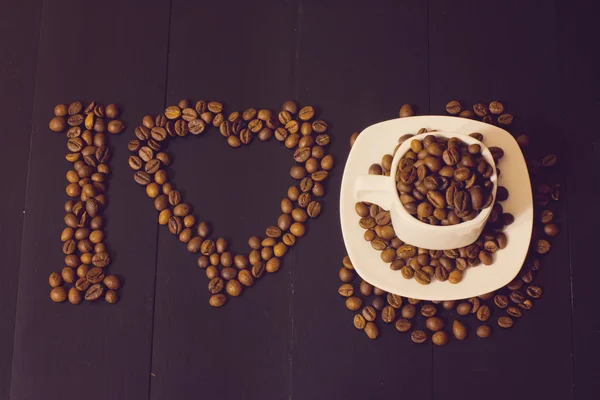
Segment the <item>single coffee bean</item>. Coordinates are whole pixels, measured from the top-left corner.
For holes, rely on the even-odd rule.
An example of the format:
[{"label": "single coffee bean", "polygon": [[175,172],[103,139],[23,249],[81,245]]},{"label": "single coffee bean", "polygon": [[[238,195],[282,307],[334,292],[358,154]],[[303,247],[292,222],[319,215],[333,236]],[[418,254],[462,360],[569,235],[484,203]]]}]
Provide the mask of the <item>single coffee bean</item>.
[{"label": "single coffee bean", "polygon": [[501,102],[497,101],[492,101],[489,105],[489,111],[493,114],[499,115],[500,114],[504,112],[504,106]]},{"label": "single coffee bean", "polygon": [[532,298],[537,299],[541,297],[543,291],[541,287],[533,285],[527,287],[526,292],[528,296]]},{"label": "single coffee bean", "polygon": [[435,332],[432,336],[432,342],[437,345],[440,346],[447,344],[449,340],[449,336],[446,332],[442,331],[437,331],[439,332]]},{"label": "single coffee bean", "polygon": [[557,225],[553,223],[549,223],[549,224],[544,225],[544,233],[549,236],[552,237],[554,237],[558,235],[559,231],[559,229]]},{"label": "single coffee bean", "polygon": [[549,242],[543,239],[540,239],[535,242],[534,247],[535,250],[537,254],[545,254],[549,252],[551,246]]},{"label": "single coffee bean", "polygon": [[458,314],[463,316],[468,315],[471,311],[472,307],[471,303],[467,302],[462,302],[458,304],[457,309],[456,309]]},{"label": "single coffee bean", "polygon": [[510,125],[513,121],[513,117],[512,115],[508,113],[504,113],[504,114],[499,115],[498,120],[498,124],[503,125]]},{"label": "single coffee bean", "polygon": [[385,306],[381,312],[381,317],[382,321],[386,323],[390,323],[394,321],[395,319],[396,313],[394,307],[388,305],[386,306]]},{"label": "single coffee bean", "polygon": [[521,310],[517,307],[513,306],[506,308],[507,313],[512,317],[519,318],[523,316],[523,314]]},{"label": "single coffee bean", "polygon": [[209,299],[209,304],[213,307],[217,307],[215,308],[221,307],[226,304],[227,300],[226,296],[222,294],[213,294]]},{"label": "single coffee bean", "polygon": [[396,330],[400,332],[408,332],[412,327],[412,323],[409,319],[401,318],[396,321],[395,326]]},{"label": "single coffee bean", "polygon": [[408,319],[412,319],[415,317],[416,313],[416,309],[414,305],[412,304],[407,304],[402,308],[401,313],[402,318]]},{"label": "single coffee bean", "polygon": [[488,338],[491,334],[491,328],[487,325],[481,325],[477,328],[476,332],[477,336],[481,338]]},{"label": "single coffee bean", "polygon": [[485,105],[481,103],[477,103],[473,105],[473,110],[476,115],[480,117],[484,117],[484,116],[488,115],[489,111],[488,106]]},{"label": "single coffee bean", "polygon": [[367,336],[371,339],[375,339],[379,336],[379,331],[376,325],[372,322],[366,322],[364,330]]},{"label": "single coffee bean", "polygon": [[498,318],[498,325],[502,328],[507,329],[513,326],[513,321],[510,317],[506,316],[505,316]]},{"label": "single coffee bean", "polygon": [[57,287],[56,287],[51,290],[50,295],[51,300],[58,303],[63,302],[68,299],[67,298],[67,292],[65,288],[61,286]]},{"label": "single coffee bean", "polygon": [[[402,297],[398,295],[390,293],[388,293],[387,296],[387,303],[392,307],[396,309],[400,308],[402,305]],[[362,291],[362,282],[361,284],[361,293],[365,294]]]},{"label": "single coffee bean", "polygon": [[420,330],[414,330],[411,335],[411,339],[414,343],[419,344],[420,344],[424,343],[427,339],[427,335],[424,331]]},{"label": "single coffee bean", "polygon": [[355,314],[353,320],[353,321],[355,328],[360,329],[364,329],[366,325],[366,321],[362,315],[360,314]]},{"label": "single coffee bean", "polygon": [[462,111],[462,107],[460,103],[454,100],[447,103],[446,108],[446,112],[452,115],[456,115],[460,113]]},{"label": "single coffee bean", "polygon": [[484,304],[478,310],[476,315],[479,320],[484,322],[488,320],[490,316],[491,312],[488,306]]},{"label": "single coffee bean", "polygon": [[426,328],[432,331],[435,332],[442,330],[445,326],[445,324],[441,318],[437,317],[430,317],[426,319]]},{"label": "single coffee bean", "polygon": [[84,296],[85,300],[90,301],[94,301],[100,298],[104,293],[104,287],[99,283],[95,284],[94,284],[88,288]]},{"label": "single coffee bean", "polygon": [[461,322],[457,320],[454,320],[453,323],[452,328],[453,334],[457,340],[463,340],[465,339],[467,335],[467,331],[465,325]]},{"label": "single coffee bean", "polygon": [[494,302],[497,307],[503,309],[507,308],[508,304],[508,300],[507,296],[498,294],[494,298]]},{"label": "single coffee bean", "polygon": [[399,112],[399,117],[401,118],[410,117],[415,115],[414,111],[411,105],[409,104],[403,104],[400,109]]}]

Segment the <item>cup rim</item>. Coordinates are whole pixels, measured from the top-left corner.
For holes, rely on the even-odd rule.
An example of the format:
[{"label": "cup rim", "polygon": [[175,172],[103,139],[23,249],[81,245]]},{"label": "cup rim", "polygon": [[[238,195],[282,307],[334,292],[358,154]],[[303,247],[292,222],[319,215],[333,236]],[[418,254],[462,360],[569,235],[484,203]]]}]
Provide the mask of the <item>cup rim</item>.
[{"label": "cup rim", "polygon": [[[394,196],[393,202],[404,220],[408,221],[419,229],[427,229],[439,231],[443,230],[460,229],[466,229],[484,223],[488,218],[495,202],[498,184],[496,165],[488,147],[480,141],[468,135],[454,132],[440,131],[434,131],[420,134],[416,134],[404,141],[397,150],[393,157],[390,173],[391,182],[393,186]],[[400,159],[407,153],[410,148],[410,142],[414,139],[424,138],[429,135],[445,137],[449,139],[455,137],[468,144],[479,144],[481,147],[481,154],[492,167],[493,172],[489,179],[493,183],[492,194],[492,201],[491,205],[481,211],[474,219],[453,225],[434,225],[425,223],[409,213],[401,202],[396,185],[395,175]]]}]

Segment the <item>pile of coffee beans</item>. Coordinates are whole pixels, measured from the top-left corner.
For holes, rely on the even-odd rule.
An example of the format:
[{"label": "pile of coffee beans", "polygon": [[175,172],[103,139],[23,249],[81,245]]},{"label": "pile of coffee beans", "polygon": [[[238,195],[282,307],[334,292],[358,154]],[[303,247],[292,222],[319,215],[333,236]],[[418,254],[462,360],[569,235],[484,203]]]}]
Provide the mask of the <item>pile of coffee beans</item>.
[{"label": "pile of coffee beans", "polygon": [[[447,344],[451,338],[464,341],[471,331],[478,337],[484,339],[491,336],[494,324],[490,324],[491,318],[496,318],[495,325],[501,329],[509,329],[534,306],[534,301],[542,297],[543,289],[533,283],[535,276],[540,268],[540,255],[546,254],[550,249],[550,240],[559,233],[558,226],[553,222],[554,213],[547,207],[551,201],[559,201],[560,185],[537,184],[535,204],[540,216],[534,221],[534,234],[527,258],[516,278],[504,287],[494,292],[458,301],[425,301],[404,297],[383,291],[358,277],[348,256],[343,257],[339,276],[342,283],[337,292],[345,299],[346,308],[354,312],[353,323],[356,329],[363,330],[370,339],[376,339],[380,333],[379,321],[386,325],[393,325],[398,332],[403,333],[411,332],[410,339],[413,343],[420,344],[425,343],[430,336],[433,344],[440,346]],[[523,149],[529,144],[529,138],[525,135],[520,135],[517,140]],[[502,225],[513,219],[496,212],[496,217]],[[477,327],[472,329],[468,328],[469,319],[475,319]],[[359,133],[351,135],[350,144],[352,146]],[[530,168],[529,172],[533,180],[536,171]],[[552,158],[556,160],[556,155],[548,155],[544,159]],[[417,258],[426,253],[417,251]],[[363,204],[368,210],[370,216],[370,206]],[[535,234],[540,229],[544,234]],[[387,171],[382,166],[382,174]],[[433,261],[430,254],[429,265]]]},{"label": "pile of coffee beans", "polygon": [[[385,263],[389,263],[392,270],[399,271],[405,279],[414,279],[419,283],[425,285],[430,284],[432,280],[447,281],[453,284],[461,282],[465,269],[483,264],[488,265],[493,264],[493,254],[507,246],[508,238],[501,230],[515,220],[512,214],[504,212],[500,202],[508,199],[508,190],[500,185],[486,225],[476,242],[461,248],[441,251],[421,248],[405,243],[398,237],[392,225],[390,213],[376,205],[362,202],[355,203],[355,210],[359,217],[359,225],[365,229],[364,239],[370,242],[373,248],[381,252],[381,258]],[[438,175],[442,167],[435,173],[426,164],[420,163],[415,167],[412,159],[399,166],[396,175],[399,180],[397,185],[401,201],[409,212],[420,212],[419,219],[432,224],[450,225],[474,218],[481,209],[490,206],[493,198],[491,192],[491,165],[468,154],[464,154],[463,159],[467,158],[469,165],[482,166],[483,174],[475,169],[467,180],[454,180],[454,172],[462,168],[450,167],[454,170],[452,178]],[[416,141],[421,150],[410,153],[418,157],[423,150],[423,142],[429,137],[426,147],[436,144],[449,148],[447,143],[439,144],[434,135],[427,135],[422,142],[411,138],[414,134],[405,134],[400,137],[396,150],[405,140],[411,140],[411,147]],[[389,176],[393,154],[387,154],[383,156],[380,164],[372,164],[368,170],[369,174]],[[494,159],[497,164],[504,154],[500,148],[493,148]],[[483,134],[473,132],[471,136],[483,142]],[[401,180],[403,176],[414,174],[414,178]],[[422,128],[417,134],[427,133],[428,129]],[[453,147],[452,142],[459,143],[451,139],[447,142]],[[417,162],[429,157],[421,157]],[[459,202],[461,209],[456,209]],[[501,169],[497,168],[498,176]]]},{"label": "pile of coffee beans", "polygon": [[104,106],[93,101],[85,107],[80,101],[69,104],[57,104],[54,109],[54,115],[49,124],[50,130],[62,133],[66,131],[68,153],[65,159],[72,164],[72,169],[67,171],[66,176],[68,183],[65,190],[69,199],[64,205],[65,214],[64,221],[66,226],[61,233],[62,249],[65,256],[62,271],[51,273],[48,280],[51,287],[50,298],[55,302],[63,302],[67,300],[72,304],[80,304],[82,300],[95,301],[102,297],[109,303],[116,303],[118,299],[118,290],[121,285],[118,276],[108,274],[108,266],[111,260],[104,241],[105,237],[103,212],[107,204],[105,194],[107,189],[110,172],[109,163],[111,156],[111,150],[108,138],[109,134],[118,134],[124,130],[124,123],[118,119],[121,110],[114,104]]},{"label": "pile of coffee beans", "polygon": [[[453,225],[474,219],[483,209],[492,205],[493,199],[492,191],[493,185],[490,179],[493,173],[493,168],[481,154],[481,146],[477,144],[467,145],[457,138],[436,137],[433,133],[421,139],[411,139],[410,148],[401,158],[395,176],[400,201],[408,212],[423,222],[434,225]],[[495,157],[496,163],[503,155],[503,151],[496,146],[489,149]]]},{"label": "pile of coffee beans", "polygon": [[[167,226],[169,231],[187,246],[188,251],[199,255],[197,263],[200,268],[204,269],[208,278],[209,304],[215,307],[220,307],[227,303],[228,296],[235,297],[240,296],[245,288],[250,287],[266,273],[276,273],[281,267],[282,259],[299,238],[306,234],[306,222],[320,214],[322,206],[320,200],[325,194],[325,182],[334,164],[334,158],[326,152],[330,141],[327,122],[315,118],[315,110],[312,106],[299,107],[295,101],[285,101],[277,114],[267,109],[250,108],[242,112],[236,111],[227,114],[222,103],[215,101],[201,101],[193,102],[185,98],[157,115],[146,115],[135,129],[136,139],[129,141],[128,148],[130,152],[129,165],[133,169],[135,182],[145,187],[146,193],[154,202],[159,224]],[[222,237],[212,238],[210,225],[205,221],[199,221],[174,185],[168,178],[168,167],[172,162],[172,157],[164,151],[169,139],[189,135],[200,136],[209,125],[215,126],[233,149],[248,145],[256,138],[260,141],[268,141],[273,137],[293,152],[294,165],[290,169],[290,176],[298,182],[288,188],[286,197],[281,200],[281,214],[272,226],[267,227],[262,237],[254,236],[248,239],[249,252],[236,254],[230,251],[228,240]]]}]

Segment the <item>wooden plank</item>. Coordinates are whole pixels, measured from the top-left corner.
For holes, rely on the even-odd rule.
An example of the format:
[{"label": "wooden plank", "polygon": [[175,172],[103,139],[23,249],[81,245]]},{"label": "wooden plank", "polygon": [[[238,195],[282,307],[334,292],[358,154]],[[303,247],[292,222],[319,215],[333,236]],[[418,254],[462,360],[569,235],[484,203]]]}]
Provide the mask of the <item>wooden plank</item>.
[{"label": "wooden plank", "polygon": [[0,159],[0,169],[5,172],[4,180],[5,190],[0,201],[0,252],[3,256],[0,271],[3,277],[0,281],[0,291],[4,299],[0,303],[0,363],[0,398],[8,398],[10,387],[17,292],[17,286],[21,248],[23,213],[25,206],[26,187],[31,131],[31,116],[32,112],[42,7],[42,0],[31,1],[9,1],[0,3],[0,77],[0,107],[3,111],[3,122],[0,128],[0,147],[7,150]]},{"label": "wooden plank", "polygon": [[[292,264],[289,254],[284,260],[282,270],[273,275],[266,276],[240,298],[232,299],[221,310],[208,306],[207,277],[196,265],[197,256],[188,253],[185,246],[163,226],[159,230],[159,245],[154,327],[151,399],[187,399],[200,393],[202,397],[265,399],[287,398],[290,376],[289,356],[290,352],[291,317],[289,308]],[[228,112],[252,107],[277,109],[286,98],[294,94],[291,75],[295,53],[294,26],[298,7],[279,1],[266,0],[255,2],[187,2],[176,0],[172,3],[167,102],[172,105],[182,98],[223,101]],[[288,174],[292,154],[275,140],[265,143],[254,140],[250,147],[231,149],[215,128],[211,127],[200,137],[180,138],[169,144],[168,152],[173,155],[174,163],[169,174],[199,219],[211,223],[214,239],[223,236],[229,241],[233,252],[247,252],[247,239],[253,235],[264,236],[265,227],[276,223],[280,201],[292,181]],[[148,201],[143,207],[153,208]]]},{"label": "wooden plank", "polygon": [[300,11],[299,86],[301,102],[317,105],[322,111],[322,117],[330,123],[332,139],[331,151],[336,161],[336,167],[328,184],[328,191],[322,215],[311,224],[309,235],[299,243],[294,252],[293,396],[304,399],[377,399],[402,397],[431,398],[431,342],[419,347],[412,343],[409,334],[400,334],[391,326],[378,322],[381,335],[376,341],[370,341],[364,333],[355,329],[352,322],[353,313],[345,308],[343,299],[335,292],[340,284],[338,273],[345,250],[339,227],[339,194],[341,177],[349,149],[348,141],[351,134],[377,122],[397,117],[401,103],[413,103],[420,113],[427,114],[429,91],[428,81],[427,16],[426,2],[416,1],[345,2],[302,1]]},{"label": "wooden plank", "polygon": [[[65,399],[146,398],[149,394],[151,336],[156,252],[156,213],[142,205],[146,200],[144,192],[133,181],[127,163],[126,143],[133,137],[134,122],[145,110],[162,107],[165,86],[169,1],[106,2],[101,3],[68,1],[44,6],[36,89],[30,164],[18,296],[11,399]],[[66,138],[51,132],[47,128],[54,104],[75,100],[119,103],[127,107],[121,117],[129,124],[125,133],[110,138],[114,154],[110,164],[113,174],[109,181],[106,240],[114,260],[110,270],[126,279],[119,304],[109,305],[103,301],[76,306],[52,303],[49,298],[48,274],[63,267],[59,236],[63,227],[65,174],[69,165],[64,159]]]},{"label": "wooden plank", "polygon": [[590,200],[600,195],[600,179],[595,171],[600,160],[598,137],[593,127],[599,99],[600,85],[596,75],[600,69],[600,53],[596,41],[597,34],[593,24],[596,17],[600,12],[600,4],[590,1],[577,2],[576,8],[572,2],[558,1],[557,11],[559,31],[558,40],[560,65],[561,107],[563,118],[562,128],[568,136],[565,164],[567,169],[567,212],[563,217],[565,227],[568,223],[573,300],[574,378],[575,398],[584,399],[600,390],[600,367],[597,362],[597,357],[600,352],[600,321],[592,316],[597,314],[595,302],[592,294],[597,292],[596,286],[600,276],[600,270],[590,267],[588,254],[596,245],[595,240],[598,236],[595,228],[600,225],[600,217],[595,213],[586,212]]},{"label": "wooden plank", "polygon": [[[432,0],[430,4],[430,38],[431,108],[433,113],[444,113],[445,103],[456,98],[470,105],[478,101],[503,100],[509,112],[515,114],[515,123],[508,129],[515,135],[526,133],[531,137],[531,156],[538,157],[547,152],[557,152],[563,160],[566,132],[560,129],[560,99],[557,84],[559,76],[556,40],[557,25],[556,10],[552,2],[480,2],[470,1],[449,3],[444,1]],[[434,350],[434,396],[438,398],[455,397],[465,399],[480,398],[483,392],[489,399],[505,399],[518,393],[519,398],[573,398],[573,373],[568,232],[552,239],[552,254],[541,258],[542,266],[533,281],[545,289],[544,295],[511,330],[501,331],[494,321],[502,314],[495,307],[492,320],[493,336],[485,341],[473,335],[478,324],[474,317],[468,322],[471,329],[470,337],[465,341]],[[543,174],[540,179],[564,185],[565,169],[563,164]],[[563,201],[550,206],[557,215],[561,226],[566,223],[564,196]]]}]

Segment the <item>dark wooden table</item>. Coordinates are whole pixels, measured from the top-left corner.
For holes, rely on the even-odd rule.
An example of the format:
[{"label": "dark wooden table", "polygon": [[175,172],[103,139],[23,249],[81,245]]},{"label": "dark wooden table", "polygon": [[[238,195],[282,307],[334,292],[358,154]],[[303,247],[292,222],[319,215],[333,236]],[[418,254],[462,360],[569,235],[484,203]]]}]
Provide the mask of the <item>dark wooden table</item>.
[{"label": "dark wooden table", "polygon": [[[2,185],[0,200],[0,399],[344,399],[592,399],[600,390],[600,326],[596,296],[600,269],[588,252],[597,246],[599,180],[598,175],[597,118],[600,102],[597,18],[600,9],[594,2],[527,0],[495,1],[391,0],[377,1],[269,0],[247,1],[78,1],[6,0],[0,3],[0,130]],[[562,184],[564,196],[557,213],[562,230],[535,281],[545,288],[544,297],[513,330],[495,332],[490,340],[455,341],[443,348],[415,345],[390,327],[374,342],[352,327],[351,315],[336,292],[338,267],[345,252],[338,221],[338,191],[350,135],[374,122],[396,117],[401,103],[413,103],[421,114],[442,114],[446,102],[455,98],[468,102],[502,99],[516,118],[512,133],[529,133],[539,153],[557,151],[561,163],[547,178]],[[287,258],[283,269],[222,309],[212,309],[207,305],[206,277],[178,241],[156,223],[156,212],[128,169],[126,144],[132,137],[132,129],[145,113],[156,113],[181,98],[223,100],[230,110],[254,106],[276,108],[288,97],[316,106],[331,125],[332,151],[337,161],[323,213]],[[48,298],[47,275],[61,266],[59,233],[63,226],[65,139],[46,128],[55,103],[76,100],[123,104],[129,129],[113,139],[114,154],[110,184],[107,235],[115,260],[111,270],[127,279],[120,302],[113,307],[103,302],[75,306],[53,304]],[[214,130],[200,140],[173,143],[175,179],[202,218],[213,222],[217,233],[231,239],[234,249],[245,249],[245,241],[275,219],[284,189],[289,185],[290,156],[273,142],[233,151]]]}]

